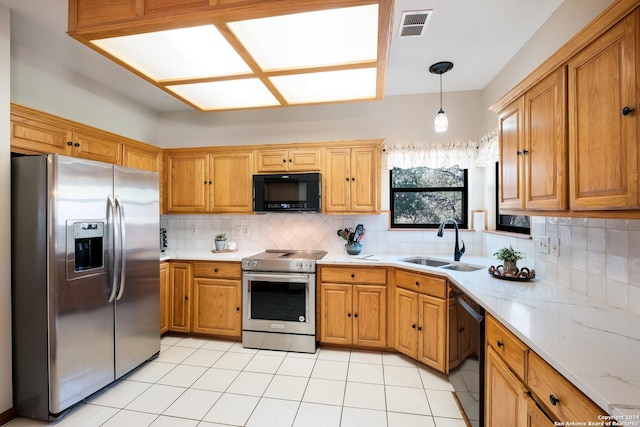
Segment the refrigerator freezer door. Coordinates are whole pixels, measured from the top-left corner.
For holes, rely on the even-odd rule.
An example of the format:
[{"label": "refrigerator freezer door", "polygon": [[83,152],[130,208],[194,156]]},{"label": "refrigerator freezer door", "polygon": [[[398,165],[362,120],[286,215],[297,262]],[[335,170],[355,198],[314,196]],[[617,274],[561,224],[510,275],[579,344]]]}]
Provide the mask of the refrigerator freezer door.
[{"label": "refrigerator freezer door", "polygon": [[159,229],[159,187],[158,174],[139,170],[115,166],[114,181],[114,197],[116,201],[118,218],[123,218],[124,228],[121,233],[124,237],[125,259],[119,264],[124,266],[124,275],[117,294],[115,310],[115,352],[116,356],[115,367],[116,380],[158,353],[160,349],[159,256],[156,236]]},{"label": "refrigerator freezer door", "polygon": [[50,156],[48,195],[41,195],[49,199],[48,213],[52,248],[49,249],[49,294],[50,412],[55,415],[108,384],[114,380],[114,347],[113,304],[109,304],[111,249],[113,243],[110,238],[112,227],[107,221],[108,204],[107,199],[113,188],[113,169],[111,165],[58,156]]}]

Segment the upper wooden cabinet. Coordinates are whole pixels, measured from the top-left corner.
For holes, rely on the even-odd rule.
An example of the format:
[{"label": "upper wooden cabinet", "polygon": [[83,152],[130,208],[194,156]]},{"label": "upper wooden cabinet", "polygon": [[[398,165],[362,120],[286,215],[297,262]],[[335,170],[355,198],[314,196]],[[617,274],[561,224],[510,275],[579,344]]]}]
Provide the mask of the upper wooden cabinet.
[{"label": "upper wooden cabinet", "polygon": [[256,169],[258,173],[287,172],[296,172],[319,171],[321,164],[321,149],[317,148],[301,148],[297,149],[256,150]]},{"label": "upper wooden cabinet", "polygon": [[562,67],[532,88],[504,109],[499,114],[500,162],[500,209],[561,210],[567,208],[566,183],[566,70]]},{"label": "upper wooden cabinet", "polygon": [[[637,62],[640,51],[640,9],[636,11],[613,27],[568,62],[569,80],[570,195],[571,208],[575,210],[620,209],[640,209],[638,177],[640,130],[640,67]],[[624,107],[632,110],[625,114]]]},{"label": "upper wooden cabinet", "polygon": [[381,147],[379,141],[374,144],[349,147],[334,147],[326,149],[323,180],[324,184],[324,213],[378,213],[380,209],[380,159]]},{"label": "upper wooden cabinet", "polygon": [[162,149],[68,120],[42,112],[14,104],[11,104],[11,151],[29,154],[42,153],[54,153],[110,163],[157,172],[161,171],[161,157]]},{"label": "upper wooden cabinet", "polygon": [[165,157],[166,180],[166,213],[190,213],[221,212],[245,213],[252,212],[252,152],[245,152],[241,151],[214,153],[206,151],[178,150],[170,150]]},{"label": "upper wooden cabinet", "polygon": [[557,215],[558,211],[568,211],[568,215],[596,215],[606,217],[637,217],[640,213],[640,186],[638,172],[640,164],[640,64],[640,12],[638,0],[618,0],[612,4],[572,39],[563,46],[492,107],[499,114],[499,126],[501,173],[500,180],[500,209],[533,211],[539,214]]}]

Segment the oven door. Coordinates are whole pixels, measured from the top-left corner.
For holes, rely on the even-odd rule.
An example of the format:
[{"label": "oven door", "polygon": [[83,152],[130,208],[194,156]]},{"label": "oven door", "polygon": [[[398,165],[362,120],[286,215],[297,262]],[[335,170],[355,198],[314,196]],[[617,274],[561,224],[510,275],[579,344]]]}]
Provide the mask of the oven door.
[{"label": "oven door", "polygon": [[255,331],[311,335],[315,335],[315,274],[283,273],[263,273],[243,272],[243,331]]}]

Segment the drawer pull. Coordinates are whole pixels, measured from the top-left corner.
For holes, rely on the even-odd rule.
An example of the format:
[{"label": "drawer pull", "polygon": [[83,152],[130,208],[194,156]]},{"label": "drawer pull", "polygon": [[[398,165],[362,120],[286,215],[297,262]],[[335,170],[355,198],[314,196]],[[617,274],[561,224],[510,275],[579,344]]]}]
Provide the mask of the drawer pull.
[{"label": "drawer pull", "polygon": [[419,331],[422,331],[422,327],[420,325],[418,328]]},{"label": "drawer pull", "polygon": [[418,281],[416,281],[415,284],[416,286],[420,286],[420,282]]},{"label": "drawer pull", "polygon": [[498,340],[497,342],[497,346],[500,348],[501,348],[505,345],[504,344],[502,341]]},{"label": "drawer pull", "polygon": [[622,109],[622,115],[624,116],[628,116],[634,109],[630,107],[626,106]]},{"label": "drawer pull", "polygon": [[214,270],[214,273],[218,273],[218,269],[216,267]]},{"label": "drawer pull", "polygon": [[357,312],[356,314],[355,312],[354,317],[357,318],[358,316]]},{"label": "drawer pull", "polygon": [[351,274],[351,278],[355,278],[355,274]]},{"label": "drawer pull", "polygon": [[236,311],[239,312],[240,311],[240,307],[236,307]]},{"label": "drawer pull", "polygon": [[415,329],[416,327],[416,325],[414,324],[412,324],[412,328]]},{"label": "drawer pull", "polygon": [[347,316],[348,317],[350,318],[351,317],[351,313],[348,313]]},{"label": "drawer pull", "polygon": [[550,403],[554,406],[555,406],[561,401],[557,398],[556,398],[552,393],[549,397]]},{"label": "drawer pull", "polygon": [[462,333],[466,330],[464,329],[466,328],[462,327],[459,329],[459,333]]}]

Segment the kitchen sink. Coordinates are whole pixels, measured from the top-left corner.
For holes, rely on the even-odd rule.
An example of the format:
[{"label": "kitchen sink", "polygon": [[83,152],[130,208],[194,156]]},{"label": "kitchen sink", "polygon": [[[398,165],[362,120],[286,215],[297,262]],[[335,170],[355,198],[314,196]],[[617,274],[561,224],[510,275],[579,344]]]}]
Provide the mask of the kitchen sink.
[{"label": "kitchen sink", "polygon": [[485,267],[466,264],[450,264],[452,265],[447,265],[441,268],[451,270],[467,272],[474,271],[476,271],[484,268]]},{"label": "kitchen sink", "polygon": [[424,257],[413,257],[411,258],[401,259],[400,261],[416,264],[433,267],[441,267],[450,264],[450,262]]}]

